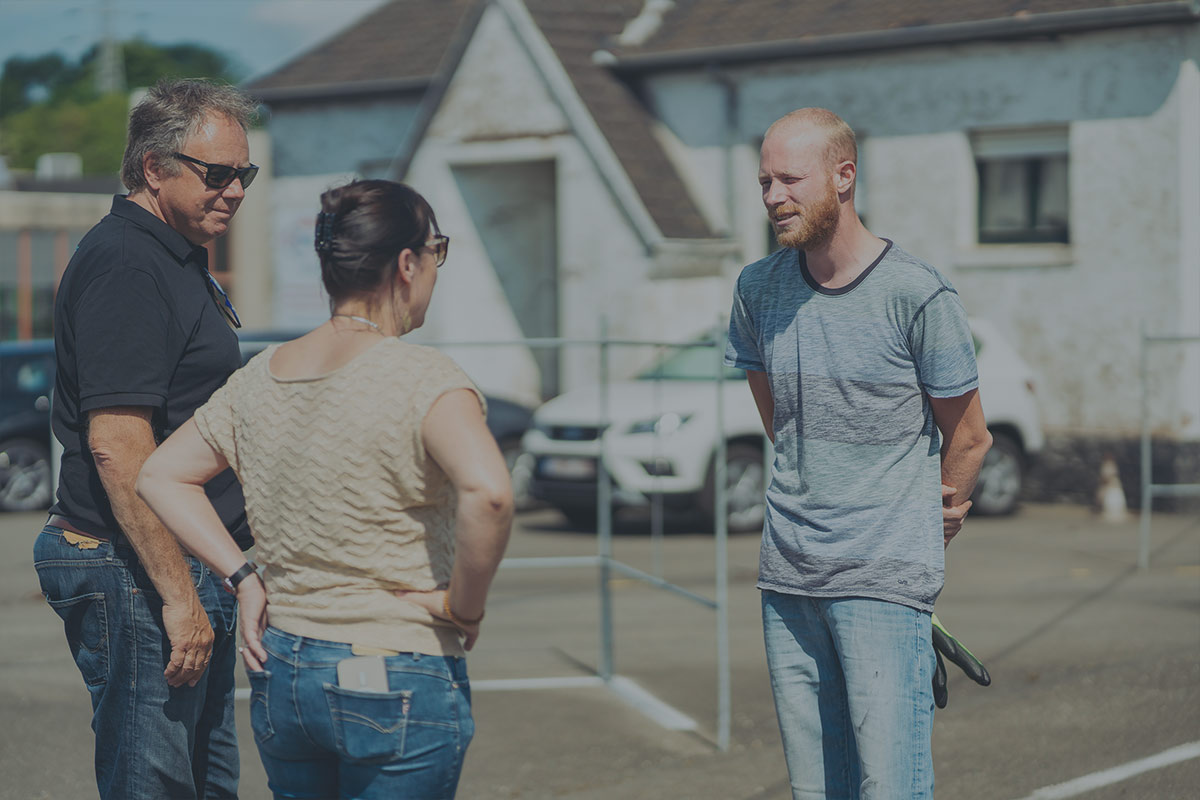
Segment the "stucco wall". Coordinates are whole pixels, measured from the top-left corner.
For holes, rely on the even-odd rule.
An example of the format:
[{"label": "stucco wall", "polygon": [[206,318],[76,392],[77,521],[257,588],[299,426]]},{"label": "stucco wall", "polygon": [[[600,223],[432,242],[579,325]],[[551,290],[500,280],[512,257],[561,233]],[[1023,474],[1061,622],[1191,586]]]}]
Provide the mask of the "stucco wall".
[{"label": "stucco wall", "polygon": [[[1025,125],[1150,115],[1162,105],[1173,88],[1181,62],[1200,54],[1200,33],[1192,26],[1148,26],[1016,42],[979,42],[727,68],[726,73],[739,85],[738,130],[741,140],[754,141],[777,118],[793,108],[814,105],[836,109],[854,128],[871,136],[898,136],[1002,125]],[[690,147],[722,144],[724,94],[705,69],[659,74],[645,81],[644,91],[657,115]]]},{"label": "stucco wall", "polygon": [[507,139],[531,136],[551,136],[567,132],[569,127],[565,115],[549,95],[544,81],[529,56],[516,37],[504,12],[494,5],[485,11],[460,65],[427,132],[428,140],[468,142]]},{"label": "stucco wall", "polygon": [[420,93],[410,93],[392,98],[333,102],[327,101],[300,104],[280,103],[272,107],[269,126],[273,148],[275,174],[281,178],[358,171],[365,165],[376,170],[393,159],[416,118]]}]

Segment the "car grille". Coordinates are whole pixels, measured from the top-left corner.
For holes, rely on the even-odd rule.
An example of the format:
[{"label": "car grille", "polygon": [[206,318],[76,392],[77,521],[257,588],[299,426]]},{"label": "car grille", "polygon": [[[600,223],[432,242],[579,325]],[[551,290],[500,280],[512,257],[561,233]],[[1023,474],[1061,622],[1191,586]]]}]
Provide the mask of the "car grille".
[{"label": "car grille", "polygon": [[596,441],[604,430],[605,426],[552,425],[548,429],[549,438],[562,441]]}]

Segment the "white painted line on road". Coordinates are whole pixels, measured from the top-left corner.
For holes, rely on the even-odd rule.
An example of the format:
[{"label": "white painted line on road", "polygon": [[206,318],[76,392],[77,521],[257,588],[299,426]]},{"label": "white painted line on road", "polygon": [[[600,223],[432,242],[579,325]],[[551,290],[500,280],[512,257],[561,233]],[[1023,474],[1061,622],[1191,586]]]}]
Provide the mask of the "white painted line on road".
[{"label": "white painted line on road", "polygon": [[1155,755],[1112,768],[1080,777],[1067,782],[1046,787],[1037,790],[1021,800],[1059,800],[1076,796],[1088,791],[1120,782],[1141,773],[1164,767],[1200,756],[1200,740],[1172,748]]},{"label": "white painted line on road", "polygon": [[609,684],[614,692],[633,707],[650,718],[661,726],[669,730],[696,730],[697,722],[640,687],[627,677],[614,676]]},{"label": "white painted line on road", "polygon": [[498,691],[577,688],[602,688],[604,684],[603,680],[597,676],[570,676],[568,677],[552,677],[517,679],[504,679],[472,680],[470,684],[472,691]]}]

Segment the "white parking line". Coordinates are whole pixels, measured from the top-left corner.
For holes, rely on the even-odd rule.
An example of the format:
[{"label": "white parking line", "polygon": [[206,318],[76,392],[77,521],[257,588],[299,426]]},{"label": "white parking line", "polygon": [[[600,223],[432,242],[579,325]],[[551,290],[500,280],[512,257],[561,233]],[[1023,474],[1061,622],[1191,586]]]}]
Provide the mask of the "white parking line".
[{"label": "white parking line", "polygon": [[628,678],[621,676],[614,676],[609,685],[615,693],[629,704],[667,730],[694,730],[698,727],[696,721],[653,695]]},{"label": "white parking line", "polygon": [[471,681],[472,691],[498,691],[604,687],[604,681],[596,676],[569,676],[565,677],[552,677],[517,679],[488,679]]},{"label": "white parking line", "polygon": [[1155,755],[1085,776],[1063,783],[1041,788],[1021,800],[1059,800],[1076,796],[1091,790],[1120,782],[1135,775],[1194,758],[1200,757],[1200,740],[1172,748]]}]

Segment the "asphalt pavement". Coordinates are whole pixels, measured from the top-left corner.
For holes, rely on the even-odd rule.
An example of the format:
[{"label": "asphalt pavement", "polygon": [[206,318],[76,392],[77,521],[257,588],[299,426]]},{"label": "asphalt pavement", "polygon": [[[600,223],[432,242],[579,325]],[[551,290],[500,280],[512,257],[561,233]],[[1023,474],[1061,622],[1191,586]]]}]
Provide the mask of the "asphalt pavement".
[{"label": "asphalt pavement", "polygon": [[[1151,568],[1137,570],[1137,521],[1111,526],[1079,507],[1033,505],[1006,519],[973,518],[948,553],[947,586],[938,604],[939,618],[987,664],[994,684],[978,688],[951,667],[949,706],[935,717],[934,749],[938,797],[1001,800],[1044,798],[1196,798],[1200,792],[1200,700],[1200,518],[1194,515],[1155,514]],[[758,536],[737,535],[729,543],[732,733],[729,751],[717,749],[717,637],[714,611],[624,576],[613,581],[615,669],[622,692],[588,682],[600,658],[598,578],[596,567],[506,568],[497,578],[481,640],[469,660],[478,730],[468,755],[458,797],[487,799],[780,800],[790,797],[765,669],[755,580]],[[66,647],[61,624],[40,596],[30,554],[41,515],[0,515],[0,617],[5,643],[0,650],[0,798],[95,798],[89,699]],[[623,524],[613,544],[617,560],[713,598],[715,553],[712,536],[678,524],[656,545],[643,518]],[[595,535],[567,530],[553,511],[521,515],[508,555],[515,557],[595,555]],[[247,704],[239,702],[244,800],[270,798],[249,730]],[[1176,762],[1141,771],[1140,759],[1176,752]],[[631,702],[630,691],[648,693]]]}]

